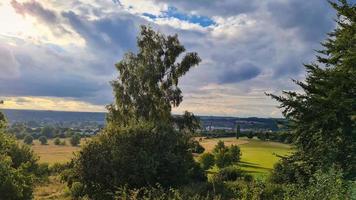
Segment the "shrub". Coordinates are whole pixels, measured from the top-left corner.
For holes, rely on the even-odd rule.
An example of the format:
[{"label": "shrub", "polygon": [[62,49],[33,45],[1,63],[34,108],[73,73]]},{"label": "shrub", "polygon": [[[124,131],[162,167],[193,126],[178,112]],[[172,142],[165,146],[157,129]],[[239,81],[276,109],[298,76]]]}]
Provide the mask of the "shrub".
[{"label": "shrub", "polygon": [[40,136],[42,137],[38,137],[40,138],[38,139],[42,145],[46,145],[47,143],[47,137],[45,136]]},{"label": "shrub", "polygon": [[214,155],[210,153],[206,153],[202,154],[199,158],[199,162],[202,169],[207,170],[212,167],[215,163]]},{"label": "shrub", "polygon": [[24,200],[31,199],[32,197],[34,179],[34,175],[38,168],[37,161],[29,147],[25,145],[19,146],[14,139],[5,134],[1,129],[0,131],[0,195],[2,200],[14,200],[12,199]]},{"label": "shrub", "polygon": [[33,143],[33,137],[30,135],[26,135],[24,139],[24,143],[30,145]]},{"label": "shrub", "polygon": [[313,200],[318,200],[322,199],[329,200],[340,200],[349,199],[349,195],[348,187],[346,183],[343,179],[341,172],[333,168],[326,172],[319,170],[315,173],[309,181],[307,187],[305,187],[302,185],[294,184],[288,187],[285,200],[302,200],[306,199]]},{"label": "shrub", "polygon": [[204,152],[205,151],[204,147],[201,146],[199,142],[194,140],[194,141],[191,142],[191,148],[190,148],[192,153],[195,153],[200,154]]},{"label": "shrub", "polygon": [[219,170],[219,172],[215,175],[218,180],[223,181],[235,181],[239,178],[244,177],[245,175],[242,171],[242,170],[235,166],[230,166],[223,168]]},{"label": "shrub", "polygon": [[55,138],[54,141],[55,146],[56,145],[60,145],[61,144],[61,140],[59,138]]},{"label": "shrub", "polygon": [[[140,188],[158,183],[165,187],[171,187],[182,185],[192,181],[202,181],[196,179],[201,178],[199,171],[200,169],[194,161],[192,154],[188,151],[190,139],[183,136],[171,127],[162,126],[158,127],[151,124],[143,123],[135,126],[113,130],[108,129],[83,147],[79,155],[74,161],[74,171],[67,174],[69,178],[68,182],[81,182],[84,186],[84,193],[95,199],[101,199],[110,198],[119,187],[126,186],[130,188]],[[75,179],[74,181],[69,179]]]},{"label": "shrub", "polygon": [[64,140],[63,139],[60,143],[60,145],[65,146],[66,145],[66,141]]},{"label": "shrub", "polygon": [[192,200],[220,200],[221,198],[220,196],[216,195],[210,195],[209,193],[205,194],[197,194],[196,192],[192,193],[177,189],[166,189],[158,185],[154,187],[145,187],[138,189],[129,189],[125,187],[121,187],[116,193],[115,195],[116,199],[135,200],[139,199],[152,200],[183,200],[187,199]]},{"label": "shrub", "polygon": [[247,133],[247,137],[250,139],[252,139],[254,137],[254,133],[250,131],[250,132]]},{"label": "shrub", "polygon": [[78,146],[80,144],[80,140],[81,138],[79,134],[76,134],[72,136],[70,140],[71,145],[74,146]]},{"label": "shrub", "polygon": [[224,143],[225,142],[219,141],[217,145],[214,148],[213,152],[215,159],[215,164],[220,168],[221,168],[237,163],[240,159],[240,149],[238,146],[234,145],[233,145],[230,147],[226,147]]},{"label": "shrub", "polygon": [[82,195],[83,197],[83,193],[84,187],[83,189],[83,184],[79,182],[74,182],[71,187],[70,189],[71,195],[74,199],[79,199]]}]

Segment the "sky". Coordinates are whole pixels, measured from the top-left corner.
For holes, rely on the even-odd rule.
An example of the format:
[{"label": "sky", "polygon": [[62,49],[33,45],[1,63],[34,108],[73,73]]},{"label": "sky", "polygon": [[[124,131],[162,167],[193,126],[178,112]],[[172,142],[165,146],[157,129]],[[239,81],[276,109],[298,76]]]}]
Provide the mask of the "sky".
[{"label": "sky", "polygon": [[113,64],[121,60],[126,52],[136,52],[136,38],[141,24],[150,25],[156,30],[168,35],[177,33],[181,42],[189,52],[197,52],[202,59],[201,64],[189,71],[180,83],[184,97],[183,103],[172,111],[177,114],[187,110],[198,115],[281,117],[281,113],[277,103],[266,96],[265,92],[279,94],[284,90],[300,90],[291,80],[303,80],[306,74],[302,64],[315,61],[315,50],[322,48],[320,42],[326,38],[326,34],[335,28],[335,13],[326,0],[301,1],[297,0],[159,0],[73,0],[69,1],[55,0],[0,0],[0,96],[5,102],[0,108],[74,111],[105,112],[105,106],[113,101],[112,89],[109,82],[119,76]]}]

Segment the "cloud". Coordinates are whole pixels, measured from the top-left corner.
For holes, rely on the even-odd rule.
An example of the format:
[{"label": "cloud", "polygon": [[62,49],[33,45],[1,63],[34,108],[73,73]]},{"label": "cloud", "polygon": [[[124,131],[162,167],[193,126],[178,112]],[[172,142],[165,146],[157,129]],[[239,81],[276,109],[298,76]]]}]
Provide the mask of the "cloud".
[{"label": "cloud", "polygon": [[137,35],[141,19],[135,17],[127,14],[123,14],[118,16],[110,16],[102,18],[95,20],[90,20],[84,17],[82,17],[71,11],[67,12],[63,12],[62,14],[69,22],[72,27],[81,37],[85,39],[87,46],[98,53],[108,53],[108,51],[110,55],[118,55],[122,54],[122,50],[134,50],[136,41],[135,36]]},{"label": "cloud", "polygon": [[[149,24],[155,29],[167,34],[178,34],[180,41],[188,51],[196,51],[202,59],[200,66],[191,70],[180,82],[184,97],[183,105],[173,111],[179,113],[186,109],[201,114],[248,116],[280,116],[276,104],[263,94],[267,91],[277,93],[283,90],[297,90],[296,86],[291,82],[290,78],[303,79],[305,73],[301,64],[311,62],[315,53],[312,49],[321,49],[320,42],[335,25],[332,19],[334,13],[326,1],[318,0],[308,2],[293,0],[289,1],[273,0],[268,1],[246,0],[202,0],[190,1],[137,0],[133,1],[121,0],[119,4],[112,1],[84,0],[75,0],[67,2],[46,0],[42,1],[12,1],[12,5],[5,3],[0,6],[0,10],[6,6],[12,6],[20,18],[31,23],[35,19],[34,33],[8,36],[5,29],[0,30],[0,66],[5,73],[0,74],[0,94],[12,98],[28,97],[33,104],[41,109],[45,108],[33,102],[37,100],[52,108],[65,108],[65,102],[81,102],[81,106],[72,106],[71,109],[88,107],[88,109],[95,109],[111,102],[113,98],[109,82],[118,75],[113,65],[122,58],[125,52],[137,51],[136,38],[141,24]],[[31,104],[18,98],[13,105],[18,107]],[[71,34],[61,33],[62,27]],[[55,36],[51,40],[51,30]],[[49,30],[43,32],[43,27]]]},{"label": "cloud", "polygon": [[54,33],[58,35],[63,34],[71,34],[71,32],[69,31],[60,24],[60,19],[55,12],[49,9],[44,8],[41,4],[33,0],[29,2],[20,3],[15,0],[12,0],[11,3],[12,6],[18,14],[20,14],[23,16],[29,15],[34,17],[39,20],[39,22],[43,23],[47,25],[53,29]]},{"label": "cloud", "polygon": [[182,0],[178,1],[172,0],[153,0],[153,2],[159,3],[163,3],[174,6],[180,10],[182,10],[193,13],[199,13],[200,15],[211,16],[221,16],[225,17],[230,16],[234,16],[239,14],[252,12],[256,10],[260,1],[252,0],[221,0],[217,1],[213,0],[197,0],[193,1],[187,0]]},{"label": "cloud", "polygon": [[261,70],[257,67],[254,65],[250,63],[245,63],[237,65],[235,69],[231,69],[224,71],[220,77],[219,78],[219,83],[223,84],[230,83],[239,83],[239,82],[252,79],[258,76],[261,72]]},{"label": "cloud", "polygon": [[19,76],[20,75],[19,64],[16,60],[13,54],[9,49],[9,48],[5,46],[0,44],[0,71],[1,69],[0,77],[2,80],[6,80],[15,78]]},{"label": "cloud", "polygon": [[283,28],[287,29],[291,29],[295,28],[306,40],[313,41],[318,41],[322,40],[326,37],[326,33],[334,27],[334,23],[332,23],[335,13],[326,2],[322,1],[307,1],[291,0],[289,1],[273,1],[269,2],[267,6],[268,10],[271,14],[273,19],[277,23]]}]

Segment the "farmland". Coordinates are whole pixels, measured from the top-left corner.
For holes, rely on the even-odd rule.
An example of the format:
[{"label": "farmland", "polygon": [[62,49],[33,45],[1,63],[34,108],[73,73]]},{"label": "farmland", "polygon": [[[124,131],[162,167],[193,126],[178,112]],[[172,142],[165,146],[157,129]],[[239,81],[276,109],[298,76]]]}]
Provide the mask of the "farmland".
[{"label": "farmland", "polygon": [[224,141],[225,145],[229,146],[233,144],[240,146],[242,155],[239,165],[241,169],[257,177],[265,177],[272,169],[274,165],[280,158],[276,155],[284,156],[289,154],[293,151],[290,145],[274,142],[266,141],[262,141],[255,139],[251,139],[243,138],[239,139],[233,138],[216,138],[212,139],[202,139],[201,144],[206,150],[208,152],[212,151],[212,150],[219,140]]},{"label": "farmland", "polygon": [[[62,139],[60,140],[65,140],[65,145],[56,145],[53,143],[53,139],[49,139],[47,145],[41,145],[39,141],[38,140],[34,140],[32,145],[31,146],[31,147],[34,152],[39,158],[39,162],[42,163],[54,164],[55,163],[64,163],[69,161],[73,157],[74,153],[80,150],[80,146],[76,146],[76,147],[70,145],[69,139],[68,138],[66,139]],[[86,141],[86,139],[82,139],[80,144],[84,144]],[[22,141],[19,142],[22,143]]]},{"label": "farmland", "polygon": [[[210,152],[214,147],[219,140],[222,140],[228,146],[233,145],[231,144],[239,145],[241,149],[242,155],[240,164],[239,164],[242,169],[256,176],[261,175],[266,175],[273,167],[273,165],[280,159],[276,156],[281,154],[281,156],[289,154],[292,150],[290,145],[274,142],[266,141],[262,141],[255,139],[251,139],[243,138],[239,139],[233,138],[215,138],[211,139],[202,139],[201,144],[205,149],[206,152]],[[33,151],[39,156],[39,161],[42,163],[47,163],[51,164],[58,163],[64,163],[68,161],[73,157],[74,153],[80,150],[80,147],[75,147],[71,146],[68,139],[66,139],[66,145],[54,145],[53,140],[49,140],[47,145],[41,145],[37,139],[32,146]],[[81,144],[85,143],[87,139],[82,139]]]}]

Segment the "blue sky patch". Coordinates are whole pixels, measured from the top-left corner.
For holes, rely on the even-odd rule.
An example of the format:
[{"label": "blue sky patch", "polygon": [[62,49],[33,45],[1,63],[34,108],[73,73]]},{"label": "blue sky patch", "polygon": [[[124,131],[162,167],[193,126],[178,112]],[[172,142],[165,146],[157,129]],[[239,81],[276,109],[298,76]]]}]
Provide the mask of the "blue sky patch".
[{"label": "blue sky patch", "polygon": [[162,14],[157,16],[149,13],[143,13],[143,16],[149,17],[149,18],[154,20],[160,18],[173,18],[181,20],[181,21],[185,21],[190,23],[197,24],[203,27],[206,27],[217,24],[216,23],[216,22],[210,18],[205,16],[194,15],[190,15],[180,12],[177,8],[173,7],[169,7],[168,10],[161,12]]}]

